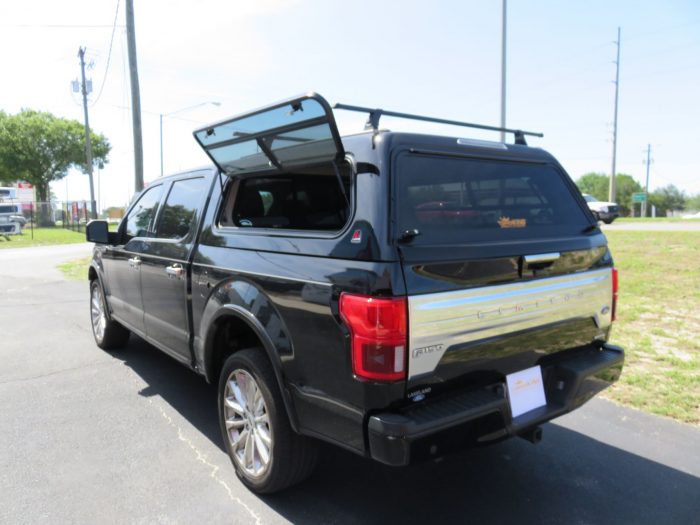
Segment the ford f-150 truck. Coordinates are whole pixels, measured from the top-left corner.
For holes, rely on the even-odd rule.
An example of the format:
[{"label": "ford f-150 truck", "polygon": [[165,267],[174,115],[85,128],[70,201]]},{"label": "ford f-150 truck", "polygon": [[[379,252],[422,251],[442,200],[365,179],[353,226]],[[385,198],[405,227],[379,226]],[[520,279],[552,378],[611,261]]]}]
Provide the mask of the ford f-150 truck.
[{"label": "ford f-150 truck", "polygon": [[394,467],[440,457],[467,447],[519,436],[538,442],[542,423],[577,408],[620,377],[624,350],[608,343],[617,301],[617,273],[605,238],[575,185],[550,153],[525,145],[526,132],[515,131],[515,144],[381,130],[378,122],[383,115],[467,126],[471,124],[337,104],[335,109],[370,113],[366,132],[340,137],[330,104],[313,92],[199,129],[193,135],[214,166],[157,179],[136,196],[116,232],[109,232],[105,221],[92,221],[87,228],[87,238],[96,244],[89,272],[92,329],[99,348],[123,348],[133,332],[218,386],[218,409],[223,440],[239,478],[254,491],[270,494],[305,479],[315,466],[319,439]]}]

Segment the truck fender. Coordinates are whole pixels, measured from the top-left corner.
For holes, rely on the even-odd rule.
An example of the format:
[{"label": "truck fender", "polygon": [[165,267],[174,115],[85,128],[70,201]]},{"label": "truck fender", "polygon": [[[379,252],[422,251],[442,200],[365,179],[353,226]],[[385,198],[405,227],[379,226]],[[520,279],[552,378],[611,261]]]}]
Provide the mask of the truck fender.
[{"label": "truck fender", "polygon": [[208,382],[215,383],[219,379],[213,376],[213,362],[215,334],[220,320],[226,318],[234,317],[243,322],[254,332],[261,343],[272,365],[291,425],[294,431],[298,431],[296,414],[291,396],[285,384],[279,354],[272,340],[264,327],[254,314],[242,306],[230,303],[222,305],[210,320],[204,345],[204,360],[205,376]]}]

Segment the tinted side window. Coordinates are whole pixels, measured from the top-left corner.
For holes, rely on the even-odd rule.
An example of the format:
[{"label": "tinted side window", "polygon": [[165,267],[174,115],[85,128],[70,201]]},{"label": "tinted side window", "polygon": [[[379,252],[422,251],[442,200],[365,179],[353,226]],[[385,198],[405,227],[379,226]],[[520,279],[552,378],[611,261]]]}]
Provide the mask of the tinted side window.
[{"label": "tinted side window", "polygon": [[125,242],[127,242],[134,237],[150,237],[153,230],[153,220],[157,212],[157,207],[161,197],[163,189],[162,185],[158,185],[147,189],[140,197],[136,204],[131,210],[127,218],[125,233],[126,237]]},{"label": "tinted side window", "polygon": [[[350,208],[335,174],[291,174],[266,177],[255,177],[241,180],[235,196],[235,201],[229,217],[221,217],[222,224],[246,228],[268,228],[298,230],[337,231],[345,225],[350,215]],[[347,172],[342,175],[343,182],[350,180]],[[349,183],[345,187],[345,194],[350,198]]]},{"label": "tinted side window", "polygon": [[189,235],[195,223],[197,208],[201,200],[202,194],[206,189],[205,178],[196,178],[174,181],[161,212],[156,233],[156,238],[175,239],[183,239]]}]

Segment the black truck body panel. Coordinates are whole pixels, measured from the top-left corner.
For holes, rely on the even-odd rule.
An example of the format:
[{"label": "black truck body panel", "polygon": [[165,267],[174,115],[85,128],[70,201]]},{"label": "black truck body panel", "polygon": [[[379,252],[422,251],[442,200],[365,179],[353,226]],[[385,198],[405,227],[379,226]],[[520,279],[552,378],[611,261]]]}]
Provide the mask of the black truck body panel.
[{"label": "black truck body panel", "polygon": [[[443,356],[429,372],[386,383],[357,378],[352,371],[350,333],[339,312],[339,295],[346,293],[377,297],[424,298],[432,294],[475,293],[503,285],[537,285],[572,275],[601,275],[605,279],[613,263],[605,239],[571,180],[562,175],[571,192],[571,201],[589,219],[590,231],[571,236],[534,238],[522,243],[490,242],[437,244],[400,242],[396,226],[396,179],[392,171],[398,154],[408,152],[544,166],[564,172],[554,158],[540,149],[512,145],[499,149],[458,144],[454,138],[378,131],[341,138],[346,162],[352,169],[350,217],[340,231],[300,231],[224,226],[219,220],[228,189],[235,179],[210,168],[164,178],[149,187],[163,186],[159,213],[172,183],[190,177],[206,177],[208,190],[198,203],[193,234],[178,242],[144,235],[124,242],[126,220],[121,225],[114,245],[97,245],[91,273],[101,281],[113,318],[211,381],[217,382],[218,334],[226,322],[253,332],[274,367],[292,427],[298,432],[319,438],[395,466],[442,453],[470,440],[495,439],[513,435],[579,406],[593,394],[617,379],[622,361],[622,350],[606,346],[610,322],[585,314],[448,345]],[[510,418],[504,383],[505,375],[536,365],[541,365],[549,404],[537,413],[520,421]],[[540,266],[523,264],[524,255],[558,252],[557,261]],[[171,278],[166,268],[182,267],[181,277]],[[433,435],[444,441],[433,450]],[[409,302],[409,334],[413,321]]]}]

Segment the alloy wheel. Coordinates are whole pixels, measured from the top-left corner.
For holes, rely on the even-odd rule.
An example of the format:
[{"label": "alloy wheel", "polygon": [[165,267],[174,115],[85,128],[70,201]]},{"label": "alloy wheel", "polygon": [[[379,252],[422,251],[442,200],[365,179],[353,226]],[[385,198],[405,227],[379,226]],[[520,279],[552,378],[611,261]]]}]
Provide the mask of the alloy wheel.
[{"label": "alloy wheel", "polygon": [[229,376],[226,383],[223,402],[226,431],[233,458],[248,477],[258,478],[264,475],[269,467],[273,447],[272,432],[268,410],[260,388],[251,374],[244,369],[236,369]]},{"label": "alloy wheel", "polygon": [[91,318],[93,331],[96,339],[99,341],[103,341],[107,321],[104,309],[104,303],[101,290],[99,284],[95,284],[92,289],[91,300]]}]

